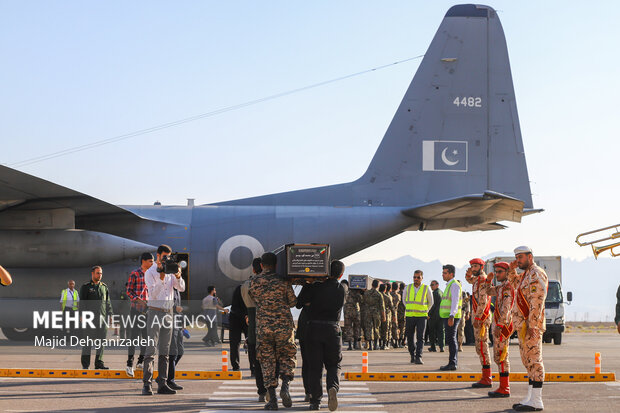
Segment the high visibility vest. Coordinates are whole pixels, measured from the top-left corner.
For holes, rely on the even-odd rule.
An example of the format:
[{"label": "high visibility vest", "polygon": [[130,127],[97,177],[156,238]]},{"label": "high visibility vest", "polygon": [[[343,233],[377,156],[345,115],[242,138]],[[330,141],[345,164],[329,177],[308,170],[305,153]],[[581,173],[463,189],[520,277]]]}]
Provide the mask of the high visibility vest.
[{"label": "high visibility vest", "polygon": [[452,284],[456,282],[459,286],[458,298],[457,311],[454,317],[460,319],[462,314],[462,288],[461,284],[458,280],[452,279],[447,285],[442,295],[442,299],[440,305],[439,314],[440,312],[440,318],[449,318],[451,310],[452,303],[451,288]]},{"label": "high visibility vest", "polygon": [[428,286],[423,284],[418,289],[417,294],[415,290],[415,286],[412,284],[407,287],[407,299],[405,305],[405,313],[406,317],[428,317],[428,307],[427,302]]},{"label": "high visibility vest", "polygon": [[[73,304],[72,309],[77,311],[78,307],[78,295],[77,290],[73,290]],[[62,290],[62,308],[63,312],[66,306],[67,296],[67,289]]]}]

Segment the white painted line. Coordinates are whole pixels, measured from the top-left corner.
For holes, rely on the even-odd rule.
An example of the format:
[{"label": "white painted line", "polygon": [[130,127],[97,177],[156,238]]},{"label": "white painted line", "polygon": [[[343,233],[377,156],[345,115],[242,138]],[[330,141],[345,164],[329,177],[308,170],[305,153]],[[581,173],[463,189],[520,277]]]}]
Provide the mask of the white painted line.
[{"label": "white painted line", "polygon": [[354,403],[359,402],[377,402],[377,398],[367,398],[361,397],[357,398],[342,398],[338,397],[339,406],[343,406],[345,405],[340,403],[345,402]]},{"label": "white painted line", "polygon": [[[253,390],[256,392],[257,387],[255,385],[237,386],[226,385],[222,385],[218,387],[218,389],[227,390]],[[341,387],[340,390],[354,391],[352,390],[358,391],[362,390],[369,391],[368,387],[364,387],[360,386],[361,387],[344,387],[346,388]],[[290,389],[294,391],[297,390],[304,390],[303,386],[290,386]]]},{"label": "white painted line", "polygon": [[614,382],[606,382],[604,383],[608,386],[620,386],[620,382],[618,381]]}]

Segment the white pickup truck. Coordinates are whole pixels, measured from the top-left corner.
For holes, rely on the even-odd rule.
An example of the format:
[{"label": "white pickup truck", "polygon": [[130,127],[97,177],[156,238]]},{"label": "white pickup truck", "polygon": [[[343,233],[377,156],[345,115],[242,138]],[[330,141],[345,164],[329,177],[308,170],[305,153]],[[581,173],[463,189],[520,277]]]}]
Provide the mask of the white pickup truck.
[{"label": "white pickup truck", "polygon": [[[543,342],[551,343],[552,339],[555,345],[560,345],[562,341],[562,334],[565,329],[565,314],[564,305],[569,304],[572,300],[572,292],[567,292],[566,303],[564,300],[562,288],[561,284],[562,280],[562,273],[561,256],[541,256],[534,259],[537,265],[544,269],[548,277],[548,286],[547,297],[545,303],[546,330],[543,336]],[[497,257],[488,260],[485,269],[488,273],[493,271],[493,264],[502,261],[509,262],[514,261],[514,257]]]}]

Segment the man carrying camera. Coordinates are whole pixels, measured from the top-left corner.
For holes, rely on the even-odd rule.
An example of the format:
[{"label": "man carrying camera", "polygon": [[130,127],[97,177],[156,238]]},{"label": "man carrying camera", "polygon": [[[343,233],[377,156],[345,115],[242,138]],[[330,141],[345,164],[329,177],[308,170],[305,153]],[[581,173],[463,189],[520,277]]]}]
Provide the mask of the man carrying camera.
[{"label": "man carrying camera", "polygon": [[148,293],[147,328],[147,336],[150,341],[145,353],[143,379],[144,387],[142,391],[143,395],[153,395],[151,384],[153,375],[154,356],[157,346],[158,356],[158,394],[176,394],[176,390],[170,387],[167,383],[169,356],[168,357],[171,340],[173,323],[174,291],[175,287],[179,292],[185,291],[185,283],[181,276],[181,268],[170,256],[172,249],[166,245],[160,245],[157,250],[156,262],[147,270],[144,277]]}]

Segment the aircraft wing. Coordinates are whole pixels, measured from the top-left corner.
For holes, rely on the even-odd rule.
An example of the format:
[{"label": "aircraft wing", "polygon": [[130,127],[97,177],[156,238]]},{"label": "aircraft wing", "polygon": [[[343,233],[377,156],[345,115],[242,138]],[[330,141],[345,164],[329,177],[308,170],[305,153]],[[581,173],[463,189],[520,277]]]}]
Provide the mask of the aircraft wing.
[{"label": "aircraft wing", "polygon": [[417,227],[412,229],[436,230],[443,229],[454,229],[460,231],[491,230],[502,229],[506,227],[496,221],[507,221],[520,222],[524,212],[524,202],[520,200],[501,194],[489,191],[482,194],[469,195],[427,204],[401,211],[405,215],[420,220],[421,224]]},{"label": "aircraft wing", "polygon": [[127,210],[87,195],[7,167],[0,165],[0,223],[10,215],[18,214],[24,217],[26,211],[67,211],[71,216],[83,218],[114,214],[140,219],[138,216]]}]

